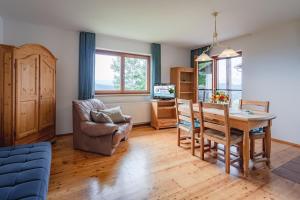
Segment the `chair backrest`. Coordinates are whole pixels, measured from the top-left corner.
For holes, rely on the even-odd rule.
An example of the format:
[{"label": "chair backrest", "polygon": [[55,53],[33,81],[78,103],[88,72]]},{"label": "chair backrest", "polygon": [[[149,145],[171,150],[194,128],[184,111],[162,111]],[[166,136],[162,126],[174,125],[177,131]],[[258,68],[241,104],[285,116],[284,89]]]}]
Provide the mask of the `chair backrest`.
[{"label": "chair backrest", "polygon": [[195,129],[194,122],[194,116],[192,100],[178,99],[177,97],[175,100],[176,107],[176,111],[177,121],[178,125],[183,124],[190,124],[190,127],[192,130]]},{"label": "chair backrest", "polygon": [[229,115],[229,108],[228,104],[224,104],[208,103],[199,102],[199,116],[200,120],[201,130],[205,130],[210,129],[222,132],[225,134],[226,140],[230,140],[230,136]]},{"label": "chair backrest", "polygon": [[241,110],[242,109],[247,109],[253,111],[258,111],[269,112],[269,103],[270,105],[269,101],[259,101],[243,100],[241,98],[239,106]]}]

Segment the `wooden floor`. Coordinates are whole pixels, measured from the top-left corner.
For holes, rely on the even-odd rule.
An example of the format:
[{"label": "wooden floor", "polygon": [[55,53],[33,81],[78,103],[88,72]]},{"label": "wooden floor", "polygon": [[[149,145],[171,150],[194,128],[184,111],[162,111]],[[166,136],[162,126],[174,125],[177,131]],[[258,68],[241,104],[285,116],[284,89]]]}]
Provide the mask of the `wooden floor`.
[{"label": "wooden floor", "polygon": [[[106,157],[94,154],[73,150],[72,145],[72,135],[58,137],[56,144],[53,145],[53,155],[48,197],[49,200],[76,199],[126,199],[130,200],[141,199],[247,199],[251,200],[268,199],[300,199],[300,185],[280,177],[274,174],[262,164],[257,170],[252,170],[248,178],[243,178],[238,169],[232,167],[230,176],[225,173],[224,166],[222,162],[207,158],[208,161],[203,161],[196,157],[191,155],[189,150],[177,147],[176,142],[176,129],[167,129],[157,131],[149,127],[138,127],[133,130],[128,142],[123,142],[112,157]],[[271,164],[273,169],[300,155],[300,148],[274,142],[272,142],[272,149]],[[199,156],[199,151],[195,153]]]}]

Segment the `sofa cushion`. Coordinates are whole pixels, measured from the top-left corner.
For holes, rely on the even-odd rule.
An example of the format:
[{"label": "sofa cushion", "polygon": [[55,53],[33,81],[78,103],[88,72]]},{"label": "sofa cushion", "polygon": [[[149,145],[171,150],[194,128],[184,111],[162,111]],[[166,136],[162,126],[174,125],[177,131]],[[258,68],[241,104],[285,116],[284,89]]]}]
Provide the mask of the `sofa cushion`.
[{"label": "sofa cushion", "polygon": [[4,147],[0,148],[0,200],[25,199],[47,199],[48,183],[50,174],[51,158],[51,147],[50,143],[44,142],[42,143],[33,144],[27,145],[21,145],[13,147]]},{"label": "sofa cushion", "polygon": [[112,119],[106,114],[102,112],[95,111],[91,111],[91,117],[92,121],[96,122],[97,123],[113,123]]},{"label": "sofa cushion", "polygon": [[111,118],[114,123],[118,123],[125,122],[126,120],[119,106],[118,107],[108,108],[110,109],[99,110],[99,112],[101,112],[107,115]]}]

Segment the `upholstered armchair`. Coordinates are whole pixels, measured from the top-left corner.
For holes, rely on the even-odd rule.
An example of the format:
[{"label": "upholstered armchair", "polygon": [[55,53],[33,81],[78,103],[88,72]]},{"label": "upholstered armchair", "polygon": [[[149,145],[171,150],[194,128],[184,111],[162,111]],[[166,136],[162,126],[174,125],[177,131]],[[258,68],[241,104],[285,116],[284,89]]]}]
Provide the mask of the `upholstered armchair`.
[{"label": "upholstered armchair", "polygon": [[129,116],[125,116],[125,122],[116,124],[112,123],[96,123],[91,120],[90,114],[91,110],[102,110],[108,108],[100,100],[96,99],[90,99],[88,100],[77,100],[73,101],[73,145],[75,149],[107,155],[112,155],[121,141],[128,139],[128,135],[132,128],[132,118]]}]

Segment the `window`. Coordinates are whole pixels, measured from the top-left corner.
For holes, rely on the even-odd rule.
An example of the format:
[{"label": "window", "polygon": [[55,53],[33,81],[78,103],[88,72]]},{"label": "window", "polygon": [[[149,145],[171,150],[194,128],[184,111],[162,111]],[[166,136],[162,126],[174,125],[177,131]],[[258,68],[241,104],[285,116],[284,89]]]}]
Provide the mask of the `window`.
[{"label": "window", "polygon": [[216,90],[220,91],[224,91],[228,93],[230,97],[232,106],[237,106],[239,103],[239,101],[242,97],[242,58],[241,56],[233,58],[218,60],[217,63],[217,86]]},{"label": "window", "polygon": [[242,55],[240,52],[240,56],[232,58],[226,59],[218,59],[217,57],[213,57],[213,61],[198,63],[198,100],[201,101],[206,101],[204,102],[210,101],[212,94],[216,91],[224,91],[229,94],[231,101],[232,106],[237,106],[239,103],[239,101],[242,97]]},{"label": "window", "polygon": [[150,56],[132,54],[126,53],[107,51],[101,50],[97,50],[95,58],[95,86],[96,94],[148,94],[150,90]]},{"label": "window", "polygon": [[199,63],[198,72],[198,77],[198,99],[199,99],[203,101],[209,101],[213,91],[213,62],[211,61],[209,62]]}]

